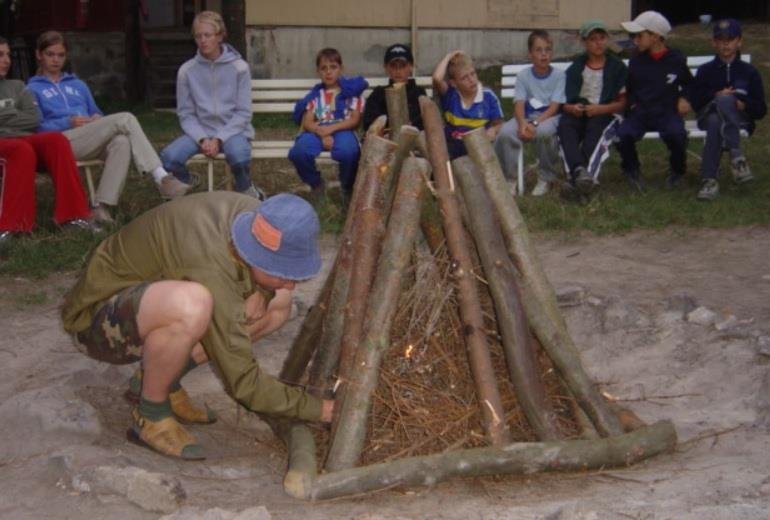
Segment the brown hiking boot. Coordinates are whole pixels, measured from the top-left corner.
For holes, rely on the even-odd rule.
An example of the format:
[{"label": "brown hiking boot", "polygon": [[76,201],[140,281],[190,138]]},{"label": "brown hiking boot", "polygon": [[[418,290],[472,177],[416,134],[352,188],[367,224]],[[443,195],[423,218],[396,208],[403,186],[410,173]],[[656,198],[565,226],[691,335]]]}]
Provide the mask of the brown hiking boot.
[{"label": "brown hiking boot", "polygon": [[190,460],[202,460],[206,458],[202,447],[196,443],[194,438],[172,417],[167,417],[159,421],[151,421],[139,414],[138,409],[134,408],[132,412],[134,423],[127,433],[128,440],[142,446],[148,447],[153,450],[164,455]]},{"label": "brown hiking boot", "polygon": [[210,424],[216,422],[217,419],[216,414],[205,405],[203,409],[195,406],[184,388],[183,388],[169,394],[169,399],[172,411],[179,421],[185,424],[191,424],[195,423],[202,424]]},{"label": "brown hiking boot", "polygon": [[[202,409],[194,404],[185,390],[183,388],[169,394],[169,399],[172,411],[177,419],[184,424],[210,424],[216,422],[217,418],[215,412],[211,410],[206,406]],[[141,367],[134,372],[129,381],[129,387],[124,394],[127,401],[133,404],[138,404],[141,397],[142,375],[143,373]]]}]

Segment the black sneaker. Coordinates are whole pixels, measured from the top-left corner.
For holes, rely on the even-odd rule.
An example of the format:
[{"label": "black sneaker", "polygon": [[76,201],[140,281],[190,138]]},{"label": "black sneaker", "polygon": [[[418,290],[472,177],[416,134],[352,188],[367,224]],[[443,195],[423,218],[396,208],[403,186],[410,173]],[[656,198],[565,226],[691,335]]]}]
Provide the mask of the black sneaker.
[{"label": "black sneaker", "polygon": [[575,169],[574,173],[575,183],[580,192],[586,195],[590,194],[594,187],[594,180],[592,176],[588,173],[585,167],[580,166]]},{"label": "black sneaker", "polygon": [[681,183],[681,179],[683,178],[683,175],[672,171],[670,171],[666,179],[666,187],[669,189],[675,189],[679,187]]},{"label": "black sneaker", "polygon": [[639,170],[630,170],[622,172],[630,188],[634,191],[638,193],[644,193],[644,186],[640,174]]}]

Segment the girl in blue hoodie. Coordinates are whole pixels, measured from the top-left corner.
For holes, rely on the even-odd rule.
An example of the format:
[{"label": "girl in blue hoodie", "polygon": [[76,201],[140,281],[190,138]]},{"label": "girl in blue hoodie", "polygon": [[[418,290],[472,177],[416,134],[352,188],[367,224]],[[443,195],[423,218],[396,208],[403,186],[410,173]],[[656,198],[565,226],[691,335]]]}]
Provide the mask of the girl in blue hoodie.
[{"label": "girl in blue hoodie", "polygon": [[88,86],[74,75],[63,71],[67,55],[67,47],[62,33],[49,31],[40,35],[37,42],[36,55],[39,65],[38,74],[29,79],[28,87],[35,95],[41,115],[38,132],[60,131],[67,137],[77,160],[88,160],[101,159],[106,161],[96,194],[96,206],[93,212],[96,220],[106,223],[113,223],[109,207],[117,204],[132,158],[138,171],[152,174],[163,197],[170,198],[184,194],[186,187],[163,169],[159,157],[145,135],[133,114],[123,112],[104,116],[96,104]]}]

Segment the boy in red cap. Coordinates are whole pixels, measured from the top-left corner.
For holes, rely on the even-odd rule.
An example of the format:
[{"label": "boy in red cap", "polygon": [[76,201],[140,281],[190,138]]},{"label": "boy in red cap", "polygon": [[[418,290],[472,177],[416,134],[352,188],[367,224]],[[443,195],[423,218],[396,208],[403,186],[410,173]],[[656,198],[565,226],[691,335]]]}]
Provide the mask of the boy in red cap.
[{"label": "boy in red cap", "polygon": [[751,181],[753,177],[747,161],[740,147],[740,129],[752,134],[755,127],[755,121],[765,116],[767,110],[762,79],[756,68],[741,59],[742,30],[740,24],[734,19],[719,20],[714,26],[713,43],[716,53],[714,60],[699,66],[690,93],[690,100],[698,116],[698,127],[706,131],[701,167],[702,186],[697,195],[698,200],[714,200],[719,194],[718,172],[722,149],[728,150],[730,154],[733,178],[736,183],[741,184]]},{"label": "boy in red cap", "polygon": [[128,433],[129,439],[166,455],[195,460],[206,458],[203,449],[179,422],[207,424],[216,420],[212,412],[195,406],[179,382],[186,373],[202,363],[212,362],[221,374],[226,392],[246,408],[257,412],[309,420],[331,421],[333,401],[320,399],[262,372],[252,353],[252,342],[278,329],[289,318],[292,291],[298,281],[314,277],[322,267],[317,244],[319,220],[310,203],[292,194],[278,194],[261,203],[254,198],[237,192],[220,192],[194,194],[153,208],[101,242],[94,251],[85,270],[61,309],[64,328],[74,336],[76,346],[90,357],[119,365],[141,360],[141,374],[137,407],[132,412],[133,424]]}]

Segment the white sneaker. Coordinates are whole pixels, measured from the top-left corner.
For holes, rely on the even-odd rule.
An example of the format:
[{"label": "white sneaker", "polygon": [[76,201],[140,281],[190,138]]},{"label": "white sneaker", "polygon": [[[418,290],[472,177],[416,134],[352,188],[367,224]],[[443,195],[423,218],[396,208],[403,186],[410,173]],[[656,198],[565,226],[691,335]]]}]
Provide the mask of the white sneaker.
[{"label": "white sneaker", "polygon": [[534,196],[542,196],[548,193],[549,189],[549,182],[539,179],[538,179],[537,183],[531,193]]}]

